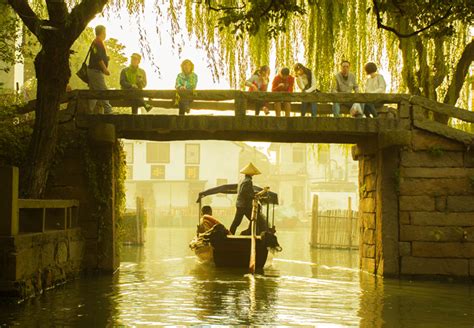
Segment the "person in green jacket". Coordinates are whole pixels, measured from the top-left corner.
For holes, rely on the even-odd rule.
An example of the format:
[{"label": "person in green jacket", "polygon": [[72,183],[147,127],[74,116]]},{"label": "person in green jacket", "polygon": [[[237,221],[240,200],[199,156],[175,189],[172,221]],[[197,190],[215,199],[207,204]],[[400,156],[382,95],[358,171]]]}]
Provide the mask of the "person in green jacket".
[{"label": "person in green jacket", "polygon": [[[197,87],[198,78],[194,71],[194,65],[188,58],[181,63],[181,68],[182,72],[177,75],[175,86],[176,90],[193,90]],[[178,103],[179,111],[179,115],[185,115],[185,113],[189,113],[192,100],[179,99]]]},{"label": "person in green jacket", "polygon": [[[146,73],[143,69],[139,68],[141,57],[138,53],[133,53],[131,57],[131,61],[130,66],[126,67],[121,71],[120,80],[120,84],[122,89],[127,90],[141,90],[146,87],[147,83]],[[152,109],[151,105],[146,103],[142,98],[137,98],[132,100],[132,114],[138,114],[138,107],[144,107],[148,111]]]}]

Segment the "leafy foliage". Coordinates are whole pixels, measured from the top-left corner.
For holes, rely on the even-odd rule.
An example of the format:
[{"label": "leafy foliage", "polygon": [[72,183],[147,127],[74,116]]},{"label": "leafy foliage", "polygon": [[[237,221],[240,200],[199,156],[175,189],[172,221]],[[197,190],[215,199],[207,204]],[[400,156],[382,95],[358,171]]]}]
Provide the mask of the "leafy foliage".
[{"label": "leafy foliage", "polygon": [[16,108],[17,99],[13,96],[3,95],[0,99],[0,165],[10,165],[20,167],[22,166],[26,159],[28,146],[32,131],[31,123],[28,121],[29,117],[21,116],[17,115]]},{"label": "leafy foliage", "polygon": [[260,1],[237,1],[233,4],[229,6],[228,1],[222,1],[224,4],[213,5],[212,0],[206,0],[206,4],[210,10],[219,11],[223,12],[222,16],[218,19],[221,31],[227,27],[231,27],[230,32],[239,36],[247,32],[251,35],[257,35],[263,26],[268,36],[273,38],[282,32],[287,32],[287,26],[289,17],[297,15],[301,15],[305,14],[305,8],[295,0],[285,1],[278,1],[272,0]]},{"label": "leafy foliage", "polygon": [[0,30],[0,71],[8,72],[15,63],[22,62],[24,56],[31,56],[31,44],[23,38],[23,34],[27,33],[24,29],[23,25],[19,19],[15,16],[13,10],[6,4],[0,1],[0,26],[3,26]]}]

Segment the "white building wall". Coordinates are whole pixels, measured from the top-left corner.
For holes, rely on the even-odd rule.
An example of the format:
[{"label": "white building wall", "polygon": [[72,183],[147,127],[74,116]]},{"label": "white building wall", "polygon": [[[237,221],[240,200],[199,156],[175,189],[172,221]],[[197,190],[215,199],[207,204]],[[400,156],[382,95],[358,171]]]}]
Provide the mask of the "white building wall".
[{"label": "white building wall", "polygon": [[[151,141],[140,141],[124,140],[124,145],[133,144],[133,163],[126,163],[133,168],[133,178],[126,181],[127,193],[127,207],[135,208],[135,198],[139,193],[136,189],[136,181],[149,181],[153,183],[154,202],[157,208],[185,207],[192,203],[197,195],[189,195],[189,186],[197,180],[185,180],[185,169],[187,165],[185,161],[185,150],[187,144],[200,144],[200,157],[199,164],[188,164],[192,166],[199,166],[199,181],[204,182],[203,190],[217,186],[218,179],[226,179],[228,184],[237,183],[240,177],[239,159],[241,148],[237,143],[222,141],[180,141],[170,142],[170,163],[166,164],[152,163],[147,163],[147,144]],[[212,205],[219,207],[235,207],[235,196],[218,196],[212,198]],[[151,179],[151,165],[165,165],[165,179]]]}]

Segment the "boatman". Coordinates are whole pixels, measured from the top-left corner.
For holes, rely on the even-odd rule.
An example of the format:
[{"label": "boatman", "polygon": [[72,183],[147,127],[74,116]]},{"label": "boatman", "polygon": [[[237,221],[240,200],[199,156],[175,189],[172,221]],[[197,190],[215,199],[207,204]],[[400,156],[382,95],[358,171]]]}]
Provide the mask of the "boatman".
[{"label": "boatman", "polygon": [[236,213],[232,223],[230,229],[231,234],[235,234],[237,228],[240,224],[242,220],[244,215],[251,221],[253,199],[255,194],[253,187],[252,178],[255,175],[262,174],[251,162],[239,172],[245,175],[245,177],[239,187],[237,199],[236,204]]}]

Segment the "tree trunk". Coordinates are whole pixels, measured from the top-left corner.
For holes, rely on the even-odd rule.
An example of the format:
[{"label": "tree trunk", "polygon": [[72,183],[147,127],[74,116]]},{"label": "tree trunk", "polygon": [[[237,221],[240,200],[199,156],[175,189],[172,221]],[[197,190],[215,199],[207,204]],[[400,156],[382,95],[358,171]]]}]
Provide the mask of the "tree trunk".
[{"label": "tree trunk", "polygon": [[451,105],[455,105],[458,99],[463,86],[466,80],[466,75],[468,74],[470,65],[474,60],[474,37],[470,43],[466,45],[460,58],[456,66],[456,69],[452,80],[445,97],[443,102]]},{"label": "tree trunk", "polygon": [[54,40],[43,46],[42,50],[38,54],[35,60],[35,67],[37,79],[37,100],[35,112],[35,125],[33,135],[29,147],[29,159],[24,170],[23,181],[22,185],[24,189],[23,192],[24,196],[31,198],[41,198],[45,190],[50,168],[54,157],[57,142],[58,126],[58,114],[61,96],[65,93],[66,87],[70,77],[69,60],[69,48],[60,47],[61,43],[59,40]]}]

